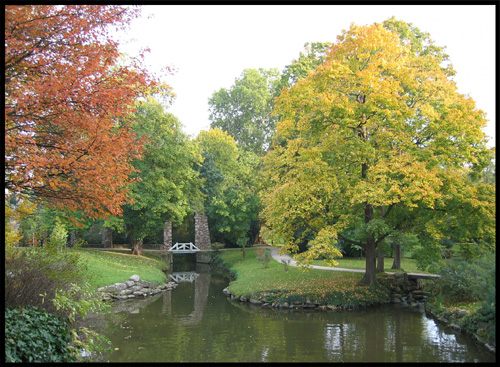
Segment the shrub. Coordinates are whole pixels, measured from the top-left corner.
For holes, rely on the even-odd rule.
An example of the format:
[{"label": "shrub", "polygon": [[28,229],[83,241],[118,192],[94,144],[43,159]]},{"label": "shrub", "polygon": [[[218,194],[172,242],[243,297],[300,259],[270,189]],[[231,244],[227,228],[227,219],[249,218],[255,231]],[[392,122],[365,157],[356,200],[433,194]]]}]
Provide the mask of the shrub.
[{"label": "shrub", "polygon": [[494,288],[491,288],[488,293],[485,300],[481,304],[480,308],[475,312],[465,317],[461,323],[461,326],[470,333],[475,334],[483,340],[493,345],[496,345],[496,302],[495,297],[496,293]]},{"label": "shrub", "polygon": [[109,340],[80,325],[83,317],[90,312],[104,311],[108,308],[106,304],[98,298],[95,291],[85,284],[82,275],[82,265],[79,260],[79,256],[77,252],[66,250],[56,252],[41,248],[26,248],[15,252],[12,256],[7,256],[5,260],[5,308],[22,308],[29,306],[44,310],[61,318],[68,321],[71,345],[76,349],[83,349],[92,353],[99,353],[109,344]]},{"label": "shrub", "polygon": [[92,354],[99,354],[108,348],[111,343],[109,339],[81,325],[83,318],[89,313],[105,312],[110,309],[110,305],[102,301],[97,295],[95,290],[86,285],[82,287],[76,284],[72,284],[69,288],[61,291],[57,291],[55,297],[52,302],[57,310],[67,316],[71,326],[72,343],[76,348],[84,350]]},{"label": "shrub", "polygon": [[5,258],[5,307],[15,308],[29,306],[37,307],[62,316],[69,316],[63,310],[58,311],[50,300],[54,299],[57,290],[64,290],[69,288],[70,284],[75,283],[79,283],[83,282],[81,266],[77,252],[64,251],[53,253],[41,248],[27,248],[19,249]]},{"label": "shrub", "polygon": [[32,307],[21,309],[6,309],[5,314],[5,356],[7,362],[67,362],[76,360],[76,350],[70,345],[71,337],[69,328],[67,323],[61,319],[44,311]]},{"label": "shrub", "polygon": [[446,265],[441,268],[440,273],[441,277],[438,283],[439,290],[445,299],[453,302],[468,301],[483,301],[491,290],[495,288],[495,259],[494,255],[489,255],[472,261],[458,260],[451,260]]}]

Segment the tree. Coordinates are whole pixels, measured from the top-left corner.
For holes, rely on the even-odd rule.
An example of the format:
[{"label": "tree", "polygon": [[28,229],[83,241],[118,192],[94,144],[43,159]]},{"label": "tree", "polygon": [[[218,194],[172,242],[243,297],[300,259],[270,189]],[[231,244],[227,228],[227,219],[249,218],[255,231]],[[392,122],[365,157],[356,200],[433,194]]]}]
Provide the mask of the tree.
[{"label": "tree", "polygon": [[245,69],[240,76],[229,89],[222,88],[213,94],[209,101],[211,128],[219,128],[225,131],[234,138],[240,147],[260,155],[267,150],[274,130],[275,120],[271,115],[275,87],[280,73],[275,69]]},{"label": "tree", "polygon": [[[464,180],[472,169],[485,166],[490,161],[483,129],[486,124],[483,112],[476,109],[474,101],[458,93],[449,68],[443,66],[443,54],[428,45],[426,49],[436,52],[418,52],[396,32],[386,29],[380,24],[362,27],[354,25],[339,36],[326,59],[315,71],[281,94],[276,103],[276,112],[280,117],[273,146],[265,160],[269,186],[263,195],[265,224],[290,241],[288,248],[296,251],[299,243],[304,241],[309,247],[304,256],[333,247],[339,239],[360,244],[365,250],[366,270],[361,284],[374,284],[376,248],[390,235],[401,230],[401,224],[392,216],[395,208],[416,209],[433,213],[452,210],[452,201],[467,200],[454,191],[466,184]],[[342,234],[356,227],[360,233],[360,240],[354,240]],[[476,200],[478,192],[467,186],[476,208],[485,202]],[[431,222],[427,222],[429,237],[435,237]],[[282,211],[282,217],[274,216]]]},{"label": "tree", "polygon": [[180,123],[175,116],[164,111],[162,106],[150,97],[147,101],[137,103],[137,111],[133,116],[133,128],[139,139],[144,139],[144,150],[142,159],[132,162],[136,171],[131,178],[135,181],[130,187],[132,202],[125,205],[123,218],[126,231],[128,236],[131,240],[134,254],[140,254],[142,250],[142,241],[149,234],[156,233],[162,227],[164,221],[168,220],[175,224],[181,223],[187,214],[201,205],[202,197],[199,189],[201,182],[199,178],[198,168],[201,162],[201,157],[193,143],[182,133]]},{"label": "tree", "polygon": [[244,247],[252,238],[252,224],[256,222],[259,208],[259,202],[256,193],[259,159],[254,153],[239,149],[234,139],[227,133],[219,129],[212,129],[208,131],[201,131],[197,139],[203,159],[203,163],[200,169],[204,182],[202,191],[205,197],[204,207],[209,221],[209,226],[216,241],[227,242]]},{"label": "tree", "polygon": [[26,217],[28,217],[35,211],[35,205],[25,198],[20,198],[10,193],[6,195],[6,199],[4,203],[5,213],[5,243],[7,248],[11,249],[21,241],[22,237],[22,224]]},{"label": "tree", "polygon": [[66,246],[67,238],[68,233],[65,227],[57,217],[55,223],[47,242],[47,246],[46,246],[48,250],[54,252],[61,251]]},{"label": "tree", "polygon": [[305,78],[308,74],[316,69],[325,59],[331,46],[331,42],[309,42],[305,44],[303,52],[300,52],[299,57],[286,66],[282,72],[277,86],[275,90],[275,96],[279,95],[284,88],[288,88],[295,84],[299,80]]},{"label": "tree", "polygon": [[117,6],[75,5],[60,6],[46,5],[10,5],[5,8],[5,147],[6,188],[13,193],[25,193],[61,208],[84,210],[92,218],[121,213],[121,205],[126,201],[126,188],[132,168],[129,160],[139,157],[141,146],[129,128],[119,122],[130,112],[136,98],[149,89],[161,86],[140,67],[140,60],[133,60],[129,66],[117,64],[120,56],[117,44],[108,33],[111,26],[124,27],[137,13],[137,9]]}]

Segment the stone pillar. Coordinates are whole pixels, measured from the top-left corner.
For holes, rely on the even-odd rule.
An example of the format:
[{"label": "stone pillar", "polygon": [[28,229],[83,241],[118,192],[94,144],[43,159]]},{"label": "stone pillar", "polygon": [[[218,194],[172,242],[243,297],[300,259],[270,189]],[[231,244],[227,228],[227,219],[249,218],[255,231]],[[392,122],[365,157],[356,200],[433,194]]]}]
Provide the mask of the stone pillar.
[{"label": "stone pillar", "polygon": [[207,218],[206,214],[200,213],[195,213],[195,245],[201,250],[210,250],[210,237]]},{"label": "stone pillar", "polygon": [[172,223],[169,221],[165,221],[164,225],[163,236],[163,244],[162,249],[167,250],[169,250],[172,246]]},{"label": "stone pillar", "polygon": [[104,227],[102,229],[101,235],[102,233],[102,238],[101,243],[103,247],[107,248],[111,248],[113,247],[112,236],[112,229]]}]

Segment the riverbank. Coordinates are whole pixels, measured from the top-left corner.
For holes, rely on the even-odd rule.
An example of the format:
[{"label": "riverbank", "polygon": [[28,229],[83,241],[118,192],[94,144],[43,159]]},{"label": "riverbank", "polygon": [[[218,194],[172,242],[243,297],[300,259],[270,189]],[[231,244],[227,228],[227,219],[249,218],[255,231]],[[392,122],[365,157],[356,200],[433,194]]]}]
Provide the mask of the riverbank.
[{"label": "riverbank", "polygon": [[125,282],[133,275],[139,275],[142,280],[158,285],[166,283],[167,279],[165,273],[161,270],[166,266],[162,261],[149,257],[102,250],[86,249],[75,250],[78,254],[81,262],[85,265],[85,277],[90,286],[95,289],[117,283]]},{"label": "riverbank", "polygon": [[432,297],[429,302],[425,304],[425,312],[434,319],[456,331],[461,332],[473,337],[477,342],[485,347],[491,352],[496,353],[495,323],[496,324],[495,318],[491,319],[491,315],[487,315],[481,308],[481,302],[457,303],[443,303]]},{"label": "riverbank", "polygon": [[409,306],[420,308],[430,317],[452,329],[470,335],[491,352],[495,352],[495,340],[491,336],[491,326],[484,322],[479,316],[479,303],[463,304],[443,304],[436,301],[436,297],[431,297],[432,279],[410,282],[405,273],[387,274],[378,274],[379,283],[372,287],[361,286],[357,284],[363,273],[353,272],[328,271],[316,269],[307,270],[282,264],[272,259],[266,267],[258,260],[255,249],[250,249],[246,251],[246,258],[242,257],[241,251],[220,251],[216,262],[224,267],[226,275],[232,280],[224,293],[233,300],[250,303],[264,307],[330,310],[349,310],[389,303],[405,304]]},{"label": "riverbank", "polygon": [[374,305],[387,303],[391,302],[389,290],[381,284],[371,287],[357,285],[363,275],[359,273],[339,272],[331,272],[313,269],[305,269],[287,266],[272,260],[267,263],[267,267],[257,258],[255,249],[248,249],[244,259],[240,251],[220,251],[218,256],[223,264],[233,275],[233,279],[227,288],[227,292],[233,297],[251,301],[252,303],[277,307],[335,309],[356,309]]}]

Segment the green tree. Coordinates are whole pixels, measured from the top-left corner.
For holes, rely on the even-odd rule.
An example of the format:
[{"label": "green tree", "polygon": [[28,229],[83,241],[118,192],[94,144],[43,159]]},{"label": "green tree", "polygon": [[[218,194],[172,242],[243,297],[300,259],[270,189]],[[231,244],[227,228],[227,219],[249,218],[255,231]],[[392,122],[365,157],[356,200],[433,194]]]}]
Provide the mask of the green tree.
[{"label": "green tree", "polygon": [[133,128],[138,137],[144,140],[144,149],[142,159],[132,162],[137,172],[133,175],[135,181],[131,186],[131,203],[125,205],[123,219],[126,232],[132,243],[134,255],[142,253],[142,242],[145,237],[158,231],[166,219],[176,224],[181,223],[185,216],[197,206],[201,205],[200,181],[197,169],[202,159],[195,146],[181,130],[180,124],[176,117],[164,111],[162,106],[150,97],[147,101],[138,103],[137,111],[133,117]]},{"label": "green tree", "polygon": [[298,58],[294,60],[284,68],[281,74],[279,82],[275,90],[275,94],[279,95],[283,88],[288,88],[295,84],[299,80],[305,78],[308,74],[316,69],[325,59],[331,46],[331,42],[309,42],[304,45],[304,49],[300,53]]},{"label": "green tree", "polygon": [[67,240],[68,233],[65,226],[61,222],[57,217],[56,219],[52,231],[48,239],[46,248],[51,251],[60,251],[65,248]]},{"label": "green tree", "polygon": [[[315,71],[281,94],[276,103],[276,112],[280,118],[273,147],[265,159],[267,188],[263,196],[263,216],[267,226],[286,239],[289,251],[297,251],[300,244],[306,244],[308,249],[303,255],[305,259],[332,248],[338,239],[351,240],[342,235],[347,230],[357,228],[366,255],[366,271],[361,283],[372,284],[375,280],[376,249],[385,238],[401,229],[393,216],[394,208],[417,209],[431,212],[456,210],[452,202],[469,202],[468,208],[483,208],[480,215],[491,212],[478,197],[480,191],[471,187],[466,179],[471,170],[485,166],[490,160],[483,128],[486,124],[483,112],[476,109],[474,101],[458,93],[449,67],[443,67],[443,57],[441,52],[416,52],[411,41],[405,42],[397,31],[387,30],[381,23],[368,26],[353,26],[339,36],[326,59]],[[421,226],[427,226],[426,234],[435,240],[441,236],[443,226],[427,221]],[[464,188],[471,195],[469,199],[459,193],[458,188]]]},{"label": "green tree", "polygon": [[205,208],[213,238],[217,241],[245,246],[256,233],[252,233],[253,224],[257,221],[259,206],[258,198],[256,193],[259,159],[254,153],[239,149],[234,139],[227,133],[218,128],[200,132],[197,141],[204,160],[200,169],[201,175],[204,179],[203,192],[205,196]]},{"label": "green tree", "polygon": [[245,69],[240,76],[229,89],[222,88],[214,93],[209,100],[209,118],[211,122],[211,128],[219,128],[225,131],[234,138],[240,147],[260,155],[267,150],[275,127],[275,119],[271,115],[274,93],[280,72],[276,69]]}]

